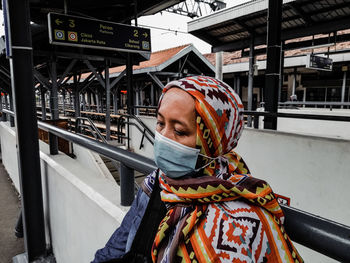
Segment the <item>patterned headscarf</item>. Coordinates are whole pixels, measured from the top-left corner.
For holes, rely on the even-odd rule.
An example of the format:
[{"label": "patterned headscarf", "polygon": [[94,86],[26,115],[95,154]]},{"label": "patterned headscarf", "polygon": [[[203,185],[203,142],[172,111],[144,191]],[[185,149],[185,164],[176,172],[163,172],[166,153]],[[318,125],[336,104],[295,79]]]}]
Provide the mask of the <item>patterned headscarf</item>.
[{"label": "patterned headscarf", "polygon": [[[159,176],[159,182],[161,189],[161,199],[167,206],[168,212],[160,224],[152,249],[152,256],[153,262],[216,262],[224,261],[229,262],[303,262],[285,233],[283,226],[283,213],[269,185],[264,181],[251,177],[249,170],[241,157],[233,151],[243,130],[243,106],[240,99],[230,86],[219,80],[210,77],[196,76],[170,82],[163,90],[163,95],[171,88],[176,87],[188,92],[194,99],[195,103],[197,132],[196,147],[200,149],[200,153],[216,159],[205,168],[198,177],[182,179],[171,179],[161,172]],[[144,180],[143,188],[148,194],[152,189],[152,185],[156,172]],[[200,167],[211,160],[203,158],[196,163]],[[159,106],[162,100],[161,96]]]},{"label": "patterned headscarf", "polygon": [[[200,76],[190,77],[171,82],[166,85],[159,101],[159,107],[165,93],[171,88],[176,87],[188,92],[195,100],[196,122],[197,133],[196,142],[196,147],[200,149],[200,154],[218,159],[211,163],[209,167],[203,172],[208,175],[212,175],[214,170],[220,169],[220,163],[230,157],[230,151],[235,148],[243,130],[243,117],[242,112],[244,107],[239,97],[230,86],[219,80],[210,77]],[[200,167],[211,159],[200,157],[196,165]],[[223,161],[221,157],[228,154]]]}]

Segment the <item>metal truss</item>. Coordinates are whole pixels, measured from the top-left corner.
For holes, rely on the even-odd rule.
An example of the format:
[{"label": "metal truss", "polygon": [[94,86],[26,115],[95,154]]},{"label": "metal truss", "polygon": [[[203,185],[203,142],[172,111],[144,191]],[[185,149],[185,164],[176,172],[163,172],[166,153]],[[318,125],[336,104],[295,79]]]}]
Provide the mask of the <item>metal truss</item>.
[{"label": "metal truss", "polygon": [[207,15],[212,13],[218,10],[222,9],[226,7],[226,3],[222,0],[187,0],[183,2],[182,2],[167,9],[165,10],[168,12],[190,17],[191,18],[199,17]]}]

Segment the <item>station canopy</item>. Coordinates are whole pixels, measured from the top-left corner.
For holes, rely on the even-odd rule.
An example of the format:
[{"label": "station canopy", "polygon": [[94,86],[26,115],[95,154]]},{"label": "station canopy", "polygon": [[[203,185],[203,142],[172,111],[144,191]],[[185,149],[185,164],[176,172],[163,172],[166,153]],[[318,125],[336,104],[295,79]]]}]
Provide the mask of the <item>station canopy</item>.
[{"label": "station canopy", "polygon": [[[58,72],[63,72],[69,64],[71,59],[75,59],[82,60],[86,59],[94,61],[96,67],[102,66],[107,58],[111,61],[112,65],[122,65],[126,63],[127,52],[108,50],[79,47],[61,46],[53,45],[49,43],[48,19],[48,13],[69,14],[67,15],[82,17],[91,19],[107,21],[115,23],[128,24],[137,16],[152,15],[173,5],[178,4],[181,0],[162,1],[156,0],[101,0],[97,1],[93,0],[30,0],[30,11],[32,40],[34,60],[34,66],[37,70],[41,71],[43,75],[47,76],[45,68],[49,59],[53,56],[60,60],[57,66]],[[150,53],[140,52],[135,52],[132,57],[133,64],[137,64],[145,60],[149,59]],[[0,55],[0,64],[5,65],[8,69],[8,63],[5,57],[5,50],[4,37],[0,38]],[[74,71],[86,72],[90,70],[81,62],[80,62],[75,65]]]},{"label": "station canopy", "polygon": [[[242,50],[248,48],[251,42],[251,36],[254,35],[254,42],[255,46],[266,44],[267,26],[268,0],[254,0],[241,5],[221,10],[210,15],[192,21],[188,23],[188,32],[212,45],[212,52]],[[314,46],[350,40],[350,35],[338,35],[334,33],[337,31],[350,28],[350,0],[323,0],[319,1],[309,0],[284,0],[281,25],[282,29],[281,34],[282,41],[320,34],[329,34],[322,38],[294,43],[290,43],[286,44],[284,50],[298,48],[308,46]]]}]

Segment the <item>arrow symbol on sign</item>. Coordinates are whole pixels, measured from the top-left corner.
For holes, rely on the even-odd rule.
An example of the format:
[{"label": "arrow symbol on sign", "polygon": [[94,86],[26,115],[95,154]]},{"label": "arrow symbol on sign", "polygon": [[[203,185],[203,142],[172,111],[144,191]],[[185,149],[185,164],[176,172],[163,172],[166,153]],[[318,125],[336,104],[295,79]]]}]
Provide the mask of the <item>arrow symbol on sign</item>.
[{"label": "arrow symbol on sign", "polygon": [[148,35],[145,31],[145,33],[143,33],[143,35],[146,39],[148,36]]},{"label": "arrow symbol on sign", "polygon": [[59,25],[63,23],[63,21],[62,21],[57,18],[55,21],[56,24]]}]

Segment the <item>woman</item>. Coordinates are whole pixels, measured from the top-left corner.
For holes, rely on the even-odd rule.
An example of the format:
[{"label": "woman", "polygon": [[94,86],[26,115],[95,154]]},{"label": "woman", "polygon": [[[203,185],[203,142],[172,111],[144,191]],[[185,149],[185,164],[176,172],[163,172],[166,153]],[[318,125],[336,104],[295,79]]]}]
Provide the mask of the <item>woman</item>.
[{"label": "woman", "polygon": [[[271,189],[267,183],[251,176],[248,167],[240,156],[232,150],[236,146],[243,129],[242,103],[238,96],[227,84],[209,77],[197,76],[171,82],[165,86],[158,106],[157,123],[154,149],[155,161],[159,169],[145,179],[142,188],[120,227],[113,235],[105,247],[96,253],[95,262],[102,262],[112,258],[120,258],[138,243],[147,245],[147,236],[152,236],[150,254],[153,262],[303,262],[283,228],[283,213]],[[141,234],[149,228],[146,222],[150,213],[146,212],[146,206],[151,207],[155,202],[156,190],[159,184],[161,200],[166,206],[166,215],[160,215],[161,221],[153,236]]]}]

